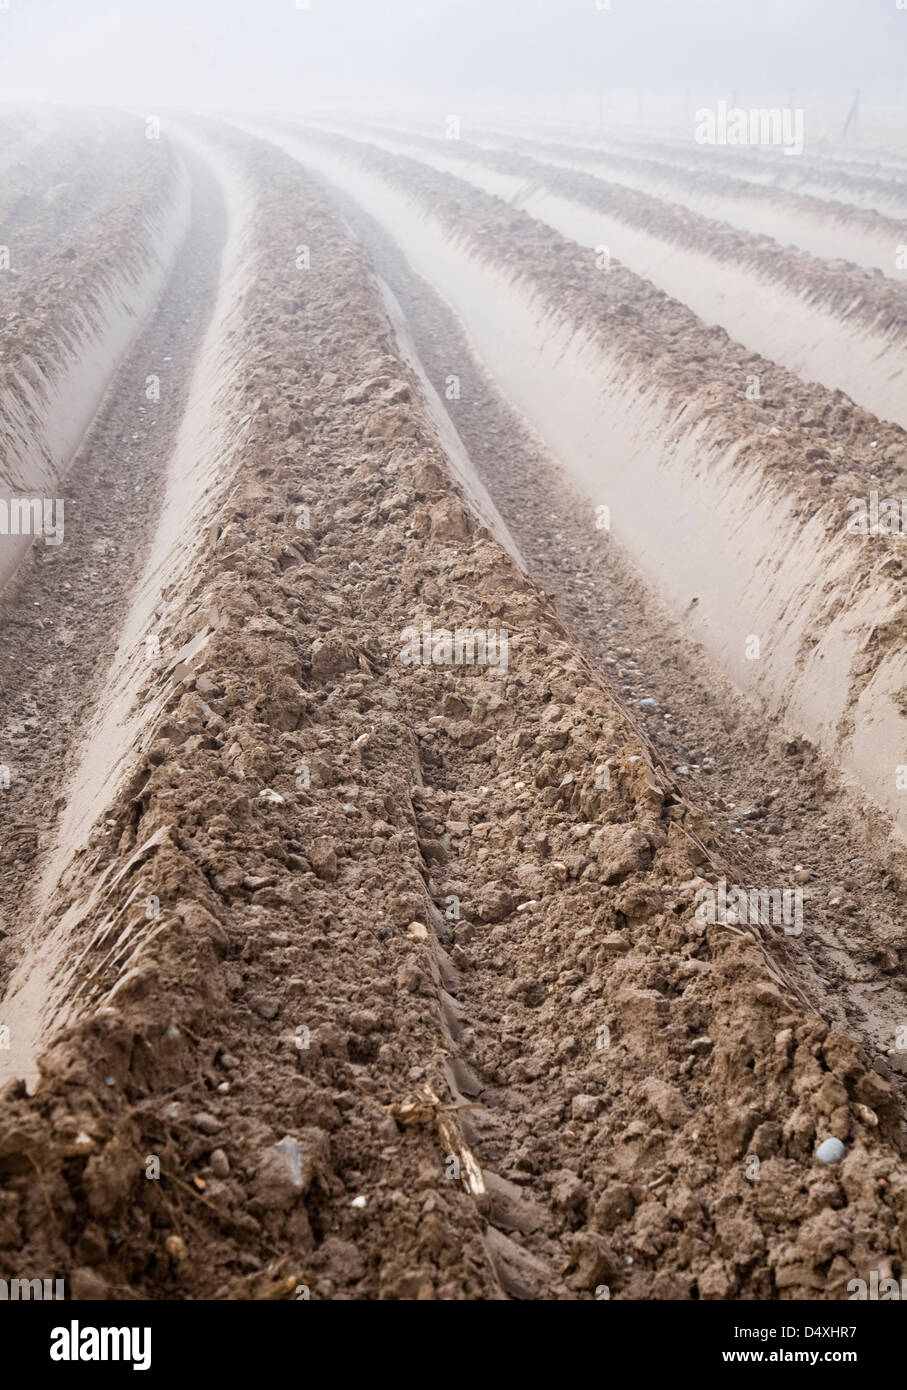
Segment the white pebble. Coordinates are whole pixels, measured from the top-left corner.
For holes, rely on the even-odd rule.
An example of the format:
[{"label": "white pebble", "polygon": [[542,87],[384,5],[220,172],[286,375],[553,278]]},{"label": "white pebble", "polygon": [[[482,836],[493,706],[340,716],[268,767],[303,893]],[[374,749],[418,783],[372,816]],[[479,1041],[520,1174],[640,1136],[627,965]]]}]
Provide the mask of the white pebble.
[{"label": "white pebble", "polygon": [[819,1145],[816,1151],[816,1156],[822,1164],[831,1165],[840,1162],[845,1154],[845,1146],[838,1138],[828,1138]]}]

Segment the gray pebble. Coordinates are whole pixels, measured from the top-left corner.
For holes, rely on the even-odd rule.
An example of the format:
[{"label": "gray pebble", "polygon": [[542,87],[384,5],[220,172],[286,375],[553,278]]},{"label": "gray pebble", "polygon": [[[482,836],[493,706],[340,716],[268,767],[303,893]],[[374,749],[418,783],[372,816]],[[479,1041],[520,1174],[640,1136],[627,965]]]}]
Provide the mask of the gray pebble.
[{"label": "gray pebble", "polygon": [[210,1156],[210,1160],[212,1171],[217,1178],[222,1179],[226,1179],[230,1173],[230,1165],[228,1157],[223,1149],[218,1148],[212,1151]]},{"label": "gray pebble", "polygon": [[222,1122],[215,1116],[207,1112],[198,1112],[192,1117],[194,1125],[205,1134],[214,1134],[222,1128]]}]

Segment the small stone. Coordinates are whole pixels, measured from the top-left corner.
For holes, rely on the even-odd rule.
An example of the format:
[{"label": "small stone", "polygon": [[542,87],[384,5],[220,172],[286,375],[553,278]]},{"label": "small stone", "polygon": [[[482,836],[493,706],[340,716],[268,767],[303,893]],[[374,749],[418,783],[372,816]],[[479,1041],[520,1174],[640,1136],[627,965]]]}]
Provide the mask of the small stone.
[{"label": "small stone", "polygon": [[255,1186],[255,1196],[267,1210],[288,1210],[299,1197],[304,1196],[312,1182],[316,1166],[326,1161],[327,1139],[321,1130],[304,1130],[303,1138],[305,1147],[292,1136],[286,1135],[276,1144],[265,1150],[260,1156]]},{"label": "small stone", "polygon": [[230,1173],[230,1165],[228,1157],[223,1149],[218,1148],[212,1151],[210,1156],[210,1160],[212,1171],[217,1178],[222,1179],[226,1179]]},{"label": "small stone", "polygon": [[212,1134],[216,1133],[223,1127],[221,1121],[215,1116],[207,1112],[197,1112],[192,1118],[196,1127],[206,1134]]},{"label": "small stone", "polygon": [[841,1161],[845,1154],[845,1146],[839,1139],[831,1137],[825,1140],[819,1145],[816,1151],[816,1156],[820,1162],[826,1165],[832,1165]]},{"label": "small stone", "polygon": [[264,1207],[273,1210],[287,1210],[304,1191],[305,1185],[302,1154],[299,1144],[287,1135],[262,1156],[259,1166],[256,1192]]},{"label": "small stone", "polygon": [[571,1104],[571,1113],[573,1120],[588,1121],[595,1118],[600,1112],[602,1103],[601,1098],[585,1094],[574,1095]]}]

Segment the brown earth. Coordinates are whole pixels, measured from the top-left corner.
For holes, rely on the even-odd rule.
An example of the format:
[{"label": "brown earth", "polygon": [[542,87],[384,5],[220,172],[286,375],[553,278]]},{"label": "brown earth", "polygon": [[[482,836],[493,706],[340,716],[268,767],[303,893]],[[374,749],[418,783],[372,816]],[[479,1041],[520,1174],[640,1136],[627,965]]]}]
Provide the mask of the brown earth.
[{"label": "brown earth", "polygon": [[[786,1298],[841,1297],[848,1279],[907,1257],[907,1185],[899,1097],[861,1047],[807,1003],[773,934],[698,923],[693,909],[702,874],[735,876],[703,814],[671,770],[596,674],[569,622],[591,604],[573,594],[564,616],[469,512],[453,483],[414,379],[400,361],[364,252],[309,178],[268,146],[222,136],[256,187],[258,275],[243,290],[245,390],[230,409],[253,422],[245,443],[222,461],[230,496],[211,495],[211,550],[177,600],[183,617],[161,636],[176,651],[199,633],[199,612],[219,615],[205,645],[149,683],[149,709],[164,709],[49,907],[70,913],[79,960],[80,1019],[48,1042],[35,1095],[13,1080],[0,1097],[0,1269],[64,1275],[77,1298],[591,1298]],[[423,625],[509,632],[507,669],[403,664],[403,633]],[[524,504],[514,498],[518,468],[501,480],[488,451],[482,462],[526,543],[553,486],[535,467]],[[786,833],[817,789],[805,764],[781,816]],[[303,279],[286,271],[302,219],[313,260]],[[117,391],[90,447],[106,454],[123,405]],[[547,583],[558,567],[550,536],[527,546]],[[842,1164],[822,1167],[814,1144],[832,1133],[847,1144]],[[549,243],[553,279],[568,291],[578,271]],[[86,631],[108,620],[99,604],[79,609]],[[827,822],[845,834],[844,812],[829,802]],[[695,733],[717,728],[714,700]],[[51,629],[64,601],[46,593]],[[192,354],[192,322],[177,349]],[[193,313],[205,315],[205,276]],[[692,720],[696,686],[680,710]]]}]

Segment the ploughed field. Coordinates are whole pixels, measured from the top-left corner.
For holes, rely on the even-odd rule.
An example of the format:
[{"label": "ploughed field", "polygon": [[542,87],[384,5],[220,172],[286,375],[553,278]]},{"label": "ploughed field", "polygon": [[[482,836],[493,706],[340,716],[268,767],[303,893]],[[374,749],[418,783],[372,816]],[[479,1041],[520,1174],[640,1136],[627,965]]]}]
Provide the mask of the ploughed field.
[{"label": "ploughed field", "polygon": [[665,137],[555,128],[444,130],[413,123],[170,116],[157,128],[131,116],[56,110],[4,114],[0,134],[0,1276],[64,1277],[73,1297],[128,1299],[843,1299],[854,1280],[899,1276],[907,1253],[905,882],[907,672],[902,510],[907,492],[907,166],[893,156],[706,150]]}]

